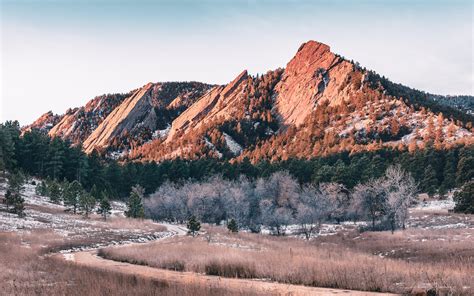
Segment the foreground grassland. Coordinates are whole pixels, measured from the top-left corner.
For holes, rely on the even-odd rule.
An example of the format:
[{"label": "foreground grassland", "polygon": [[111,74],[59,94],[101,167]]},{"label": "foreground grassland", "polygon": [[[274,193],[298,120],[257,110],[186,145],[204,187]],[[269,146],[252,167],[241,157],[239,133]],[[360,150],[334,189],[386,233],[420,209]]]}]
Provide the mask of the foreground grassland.
[{"label": "foreground grassland", "polygon": [[[225,290],[225,286],[209,286],[191,282],[186,285],[178,285],[164,280],[148,279],[116,272],[103,271],[99,268],[92,268],[82,267],[56,256],[50,256],[51,247],[58,248],[64,248],[59,244],[48,245],[50,241],[57,241],[58,237],[50,231],[36,230],[28,234],[0,233],[0,287],[1,295],[46,295],[50,296],[63,295],[86,295],[90,296],[109,295],[204,295],[244,295],[243,293]],[[250,295],[247,291],[245,295]]]},{"label": "foreground grassland", "polygon": [[[440,295],[474,295],[474,215],[451,214],[442,206],[432,203],[433,207],[417,207],[410,210],[408,229],[394,232],[359,232],[357,226],[351,223],[342,225],[326,224],[321,228],[322,232],[308,241],[293,232],[295,225],[286,237],[241,232],[233,235],[223,227],[204,225],[204,231],[196,237],[180,235],[186,232],[176,225],[164,226],[149,220],[124,219],[120,204],[106,222],[95,214],[87,218],[64,211],[64,207],[52,204],[38,196],[28,186],[26,197],[26,218],[20,218],[5,211],[0,191],[0,295],[231,295],[258,295],[254,290],[241,290],[227,278],[249,279],[254,284],[276,282],[297,285],[302,290],[302,286],[394,293],[434,292]],[[154,271],[173,271],[174,275],[188,272],[192,280],[176,281],[166,277],[145,277],[133,272],[138,265],[145,265]],[[97,259],[93,265],[81,265],[73,253],[84,253],[97,248],[102,259],[95,256],[95,250],[88,254]],[[112,266],[121,264],[112,260],[134,264],[122,272],[112,268],[105,270],[101,264]],[[215,276],[212,286],[205,275]],[[348,293],[339,289],[336,293]]]},{"label": "foreground grassland", "polygon": [[[428,213],[412,211],[410,221],[415,227],[402,231],[397,231],[393,235],[389,232],[366,232],[348,231],[328,236],[322,236],[308,242],[294,237],[277,237],[248,233],[230,234],[222,228],[206,226],[206,234],[195,238],[189,237],[174,237],[170,239],[142,245],[103,249],[99,253],[102,257],[124,262],[180,271],[188,271],[225,277],[253,278],[267,279],[284,283],[357,290],[402,293],[432,290],[440,294],[459,295],[474,295],[474,269],[474,220],[471,216],[432,212]],[[457,226],[464,228],[452,228]]]}]

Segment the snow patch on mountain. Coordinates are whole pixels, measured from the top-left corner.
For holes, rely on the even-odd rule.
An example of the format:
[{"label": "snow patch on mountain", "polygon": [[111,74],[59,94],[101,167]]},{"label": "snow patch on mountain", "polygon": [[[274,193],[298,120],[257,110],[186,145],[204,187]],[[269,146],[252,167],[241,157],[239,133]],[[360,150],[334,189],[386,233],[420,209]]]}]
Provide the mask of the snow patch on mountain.
[{"label": "snow patch on mountain", "polygon": [[159,139],[166,138],[170,132],[171,126],[169,123],[166,128],[162,130],[156,130],[152,135],[152,139]]},{"label": "snow patch on mountain", "polygon": [[231,136],[224,132],[223,134],[225,139],[226,143],[227,146],[234,155],[239,155],[243,150],[242,146],[235,141]]},{"label": "snow patch on mountain", "polygon": [[206,146],[207,146],[216,153],[216,154],[218,158],[222,158],[223,157],[222,153],[218,151],[214,144],[212,144],[205,136],[204,138],[205,142]]}]

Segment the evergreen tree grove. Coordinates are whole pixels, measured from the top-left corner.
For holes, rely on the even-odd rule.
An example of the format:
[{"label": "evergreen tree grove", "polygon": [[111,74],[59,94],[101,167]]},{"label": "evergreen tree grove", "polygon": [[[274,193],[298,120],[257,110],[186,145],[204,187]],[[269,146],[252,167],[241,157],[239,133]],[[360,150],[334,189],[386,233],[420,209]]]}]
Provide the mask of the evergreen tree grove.
[{"label": "evergreen tree grove", "polygon": [[435,171],[431,165],[429,165],[425,168],[424,173],[423,179],[421,182],[422,189],[431,197],[432,196],[436,193],[438,185],[438,180],[437,180]]},{"label": "evergreen tree grove", "polygon": [[455,193],[454,197],[455,205],[454,211],[469,214],[474,214],[474,181],[470,181],[464,185],[461,191]]}]

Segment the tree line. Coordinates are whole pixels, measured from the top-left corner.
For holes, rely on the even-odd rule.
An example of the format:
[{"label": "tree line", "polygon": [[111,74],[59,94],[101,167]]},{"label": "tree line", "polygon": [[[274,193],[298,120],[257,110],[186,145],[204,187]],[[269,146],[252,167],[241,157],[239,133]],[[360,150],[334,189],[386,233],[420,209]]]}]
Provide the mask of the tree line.
[{"label": "tree line", "polygon": [[220,173],[225,180],[238,180],[242,174],[253,181],[261,177],[265,178],[278,171],[287,171],[301,184],[312,184],[317,186],[321,183],[333,182],[342,184],[350,190],[357,185],[382,176],[387,168],[393,164],[401,164],[402,168],[411,174],[420,185],[420,190],[431,195],[442,194],[453,188],[459,187],[474,178],[474,146],[458,146],[447,150],[430,147],[412,152],[402,151],[395,149],[385,148],[375,151],[352,154],[345,152],[309,160],[292,158],[285,161],[272,162],[264,161],[252,164],[246,157],[241,161],[232,162],[209,158],[194,160],[175,159],[158,163],[152,162],[141,163],[137,162],[128,162],[121,164],[114,160],[104,158],[96,152],[86,155],[79,146],[71,146],[70,142],[57,138],[52,139],[40,131],[34,130],[21,134],[18,122],[9,122],[0,124],[0,171],[21,171],[25,174],[45,179],[72,182],[77,180],[87,192],[96,186],[97,190],[105,192],[111,199],[125,199],[137,183],[144,188],[146,194],[152,193],[166,181],[183,182],[189,179],[200,181]]},{"label": "tree line", "polygon": [[299,225],[299,230],[308,239],[318,230],[323,222],[362,221],[371,221],[367,227],[373,230],[379,230],[404,228],[408,213],[408,208],[413,202],[418,189],[413,178],[398,165],[389,167],[381,177],[357,185],[350,190],[340,183],[321,183],[317,186],[310,184],[300,185],[297,180],[285,171],[276,172],[265,178],[259,177],[255,181],[242,176],[237,180],[227,180],[220,176],[215,176],[201,182],[187,181],[179,184],[168,182],[159,187],[157,191],[145,199],[145,208],[147,216],[160,221],[164,220],[183,223],[190,217],[208,223],[227,224],[229,229],[235,232],[239,228],[245,228],[258,233],[264,226],[274,234],[283,235],[289,225]]}]

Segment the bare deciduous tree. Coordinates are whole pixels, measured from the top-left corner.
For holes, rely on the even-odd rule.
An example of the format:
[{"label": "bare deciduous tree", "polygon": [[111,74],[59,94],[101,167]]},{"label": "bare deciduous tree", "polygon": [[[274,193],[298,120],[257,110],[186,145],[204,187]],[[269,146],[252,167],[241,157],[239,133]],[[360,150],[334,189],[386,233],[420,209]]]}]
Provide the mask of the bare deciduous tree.
[{"label": "bare deciduous tree", "polygon": [[319,232],[321,224],[328,216],[329,212],[331,208],[329,202],[318,189],[311,185],[303,187],[300,197],[300,202],[297,208],[296,220],[300,226],[300,230],[305,236],[308,241],[315,232]]},{"label": "bare deciduous tree", "polygon": [[350,192],[342,184],[334,183],[321,183],[319,187],[320,192],[328,199],[331,207],[330,218],[335,219],[338,224],[345,218],[345,215],[350,203]]}]

